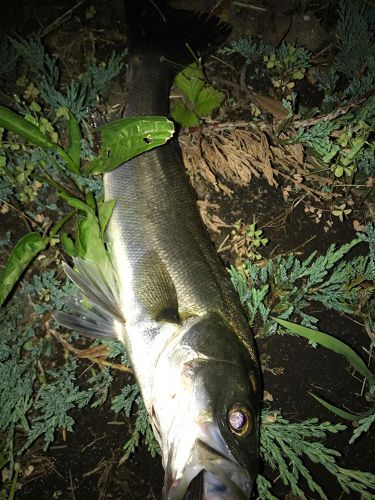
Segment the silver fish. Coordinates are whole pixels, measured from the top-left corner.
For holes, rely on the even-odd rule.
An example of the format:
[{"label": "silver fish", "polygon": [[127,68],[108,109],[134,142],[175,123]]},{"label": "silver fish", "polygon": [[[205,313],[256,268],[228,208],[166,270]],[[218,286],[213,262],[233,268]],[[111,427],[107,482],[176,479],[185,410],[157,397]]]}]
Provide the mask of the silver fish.
[{"label": "silver fish", "polygon": [[[199,475],[202,479],[202,498],[206,500],[250,499],[258,467],[260,384],[259,366],[253,338],[237,295],[201,221],[190,184],[175,145],[170,143],[135,158],[104,176],[105,200],[117,200],[108,228],[108,237],[117,284],[109,271],[95,269],[92,264],[76,259],[75,263],[78,273],[67,267],[66,272],[95,307],[89,311],[77,308],[75,316],[57,312],[56,319],[64,325],[94,336],[114,335],[125,344],[157,439],[160,444],[165,475],[163,499],[182,500],[189,490],[191,482]],[[168,115],[168,97],[173,75],[169,59],[181,64],[187,64],[191,56],[185,47],[185,41],[197,51],[203,50],[210,41],[227,33],[227,29],[216,18],[168,8],[161,2],[127,0],[125,4],[129,50],[129,93],[125,116]]]}]

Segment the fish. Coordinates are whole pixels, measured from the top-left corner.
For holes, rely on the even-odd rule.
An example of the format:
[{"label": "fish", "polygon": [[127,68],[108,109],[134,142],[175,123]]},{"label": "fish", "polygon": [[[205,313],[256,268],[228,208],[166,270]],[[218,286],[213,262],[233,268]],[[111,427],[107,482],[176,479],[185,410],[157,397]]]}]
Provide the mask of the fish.
[{"label": "fish", "polygon": [[[261,390],[260,368],[254,339],[244,312],[224,265],[217,253],[199,214],[194,194],[175,142],[171,142],[132,159],[103,176],[105,200],[115,200],[116,204],[107,229],[112,264],[99,269],[91,262],[74,258],[74,270],[65,264],[66,275],[80,288],[85,299],[75,302],[72,313],[56,312],[55,319],[62,325],[92,336],[115,338],[124,343],[156,438],[160,446],[165,473],[163,495],[164,500],[196,499],[213,500],[241,500],[250,499],[259,465],[259,421]],[[128,94],[125,117],[157,115],[169,116],[169,94],[175,72],[191,62],[192,53],[201,54],[210,43],[219,42],[228,35],[229,27],[210,15],[170,8],[165,1],[125,0],[125,11],[128,52]],[[88,300],[92,306],[89,310],[81,305]],[[200,491],[195,493],[197,477]]]}]

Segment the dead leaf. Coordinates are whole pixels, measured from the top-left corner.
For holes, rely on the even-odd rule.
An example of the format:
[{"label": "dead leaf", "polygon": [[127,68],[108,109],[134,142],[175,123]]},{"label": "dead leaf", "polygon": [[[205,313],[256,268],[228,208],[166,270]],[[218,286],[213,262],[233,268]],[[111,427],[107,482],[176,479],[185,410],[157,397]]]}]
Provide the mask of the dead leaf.
[{"label": "dead leaf", "polygon": [[263,401],[268,402],[273,402],[273,397],[269,392],[265,390],[263,394]]},{"label": "dead leaf", "polygon": [[287,201],[289,197],[289,194],[292,190],[292,186],[288,185],[286,187],[282,189],[282,194],[285,201]]},{"label": "dead leaf", "polygon": [[294,174],[293,177],[294,178],[296,183],[299,184],[303,182],[303,177],[299,174]]},{"label": "dead leaf", "polygon": [[276,413],[273,415],[269,415],[264,419],[265,423],[273,423],[277,421],[277,415]]},{"label": "dead leaf", "polygon": [[35,86],[33,82],[31,82],[25,90],[23,96],[24,99],[27,100],[34,101],[38,96],[40,92]]},{"label": "dead leaf", "polygon": [[282,102],[278,100],[264,95],[252,93],[252,99],[255,103],[255,104],[269,113],[275,118],[279,120],[287,119],[288,112],[284,106],[283,106]]},{"label": "dead leaf", "polygon": [[43,223],[45,219],[45,216],[43,214],[39,213],[38,213],[35,218],[35,221],[39,223]]},{"label": "dead leaf", "polygon": [[26,477],[30,476],[33,472],[34,470],[34,466],[32,465],[30,465],[23,470],[23,476]]},{"label": "dead leaf", "polygon": [[353,227],[355,231],[360,232],[364,232],[365,228],[366,227],[357,220],[354,220],[353,223]]}]

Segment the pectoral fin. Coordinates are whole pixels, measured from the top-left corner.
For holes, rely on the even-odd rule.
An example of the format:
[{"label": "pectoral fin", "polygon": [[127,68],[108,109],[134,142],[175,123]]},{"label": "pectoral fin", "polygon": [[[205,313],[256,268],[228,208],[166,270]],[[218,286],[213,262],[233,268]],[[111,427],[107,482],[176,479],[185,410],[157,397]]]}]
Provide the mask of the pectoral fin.
[{"label": "pectoral fin", "polygon": [[153,320],[158,321],[176,323],[180,323],[178,308],[177,293],[173,281],[165,264],[156,252],[153,251],[148,253],[142,261],[138,271],[136,293],[140,302],[143,306],[146,312]]},{"label": "pectoral fin", "polygon": [[74,258],[74,270],[66,264],[63,265],[65,271],[70,280],[80,289],[80,294],[72,300],[67,302],[69,313],[61,311],[54,312],[53,317],[59,324],[65,327],[95,338],[117,338],[121,335],[125,320],[120,310],[118,293],[114,273],[111,264],[108,262],[105,268],[100,269],[94,263],[78,258]]}]

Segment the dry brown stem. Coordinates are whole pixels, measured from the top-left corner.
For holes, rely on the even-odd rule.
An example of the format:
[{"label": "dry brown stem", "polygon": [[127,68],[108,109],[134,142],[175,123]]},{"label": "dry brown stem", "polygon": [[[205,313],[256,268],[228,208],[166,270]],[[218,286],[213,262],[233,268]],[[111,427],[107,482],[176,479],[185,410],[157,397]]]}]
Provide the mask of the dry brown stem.
[{"label": "dry brown stem", "polygon": [[105,359],[108,355],[108,350],[106,346],[98,346],[85,349],[78,349],[65,340],[60,333],[50,328],[49,331],[62,345],[64,349],[74,354],[77,358],[87,359],[94,363],[107,367],[115,369],[120,371],[129,373],[133,373],[132,369],[120,364],[110,362]]},{"label": "dry brown stem", "polygon": [[371,89],[366,93],[351,101],[344,106],[338,107],[333,111],[329,113],[324,115],[320,115],[310,119],[304,120],[296,120],[293,122],[294,126],[299,128],[303,127],[307,127],[315,124],[322,121],[331,121],[340,116],[347,113],[350,109],[358,107],[370,97],[375,94],[375,89]]},{"label": "dry brown stem", "polygon": [[233,123],[212,123],[187,131],[180,135],[180,143],[185,164],[194,186],[199,186],[202,180],[214,187],[215,191],[221,191],[230,196],[232,192],[229,183],[241,186],[248,186],[254,177],[264,177],[271,187],[279,187],[278,179],[284,179],[293,184],[316,200],[324,200],[332,196],[331,193],[321,191],[316,186],[328,186],[332,183],[331,179],[314,174],[320,167],[312,160],[307,160],[303,144],[274,144],[272,140],[273,130],[263,122],[257,125],[241,121]]}]

